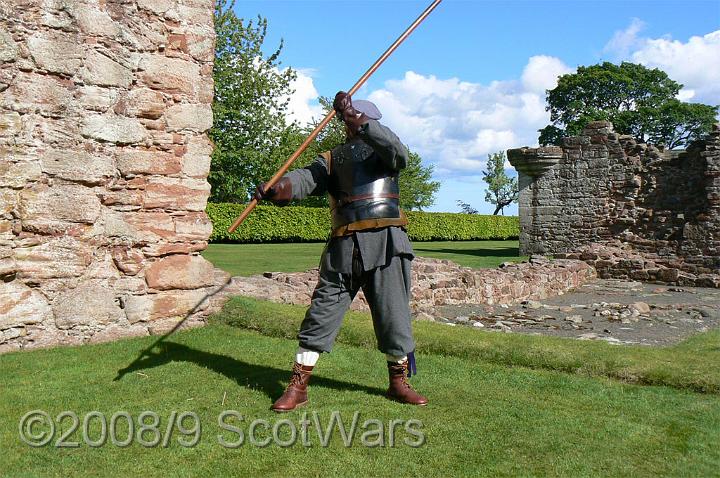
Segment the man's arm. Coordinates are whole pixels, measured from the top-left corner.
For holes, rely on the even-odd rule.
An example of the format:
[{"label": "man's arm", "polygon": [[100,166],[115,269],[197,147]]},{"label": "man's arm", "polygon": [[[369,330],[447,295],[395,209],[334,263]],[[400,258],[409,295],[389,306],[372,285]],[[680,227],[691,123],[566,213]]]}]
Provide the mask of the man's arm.
[{"label": "man's arm", "polygon": [[366,143],[372,147],[386,166],[394,170],[399,170],[406,167],[408,160],[408,153],[406,148],[392,130],[373,119],[368,119],[367,123],[361,126],[358,132],[358,136]]},{"label": "man's arm", "polygon": [[301,200],[310,195],[323,195],[327,189],[328,175],[327,163],[324,158],[318,157],[313,163],[306,167],[289,172],[282,176],[272,188],[267,188],[267,183],[263,183],[257,186],[254,197],[257,201],[266,200],[270,201],[279,206],[287,205],[292,200]]},{"label": "man's arm", "polygon": [[[364,113],[355,109],[350,96],[343,91],[339,91],[336,95],[333,103],[333,107],[346,126],[352,136],[356,135],[373,148],[385,165],[389,168],[396,171],[406,167],[408,160],[408,152],[397,136],[388,128]],[[381,117],[378,110],[377,119]]]},{"label": "man's arm", "polygon": [[308,196],[313,195],[313,196],[322,195],[327,191],[328,175],[327,163],[324,158],[318,156],[315,161],[306,167],[290,171],[283,176],[289,179],[292,185],[292,200],[301,200]]}]

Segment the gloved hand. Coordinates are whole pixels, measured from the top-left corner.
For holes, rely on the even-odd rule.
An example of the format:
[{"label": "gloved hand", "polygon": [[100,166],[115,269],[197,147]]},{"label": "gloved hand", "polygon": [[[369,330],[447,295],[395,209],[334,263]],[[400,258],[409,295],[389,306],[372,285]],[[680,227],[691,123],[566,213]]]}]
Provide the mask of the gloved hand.
[{"label": "gloved hand", "polygon": [[256,187],[256,191],[254,197],[258,202],[262,200],[268,200],[279,206],[284,206],[290,203],[292,199],[292,185],[290,180],[286,178],[281,178],[272,188],[268,188],[266,183],[262,183]]},{"label": "gloved hand", "polygon": [[364,113],[359,112],[353,107],[351,97],[345,91],[341,91],[336,94],[333,104],[333,107],[339,119],[341,119],[348,127],[352,132],[358,132],[361,126],[367,123],[369,119]]}]

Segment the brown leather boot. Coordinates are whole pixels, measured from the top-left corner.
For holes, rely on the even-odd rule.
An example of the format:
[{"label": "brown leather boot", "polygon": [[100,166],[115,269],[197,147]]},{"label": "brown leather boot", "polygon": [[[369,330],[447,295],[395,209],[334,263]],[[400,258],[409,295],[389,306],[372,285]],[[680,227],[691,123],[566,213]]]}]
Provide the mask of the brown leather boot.
[{"label": "brown leather boot", "polygon": [[305,366],[295,362],[293,367],[292,376],[290,382],[282,396],[272,405],[271,410],[278,412],[288,412],[293,410],[308,403],[307,390],[307,386],[314,366]]},{"label": "brown leather boot", "polygon": [[388,398],[402,403],[423,406],[428,404],[427,398],[416,392],[407,381],[408,365],[408,361],[400,363],[387,361],[389,376],[389,387],[386,393]]}]

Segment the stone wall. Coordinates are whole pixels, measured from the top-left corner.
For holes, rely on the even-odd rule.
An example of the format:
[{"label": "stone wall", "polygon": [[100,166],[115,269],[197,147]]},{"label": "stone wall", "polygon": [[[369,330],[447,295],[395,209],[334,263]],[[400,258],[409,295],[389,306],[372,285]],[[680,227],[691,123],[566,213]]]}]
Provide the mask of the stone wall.
[{"label": "stone wall", "polygon": [[[494,269],[470,269],[446,260],[418,257],[413,260],[412,271],[412,295],[410,303],[413,314],[420,315],[436,306],[464,304],[509,304],[527,300],[538,300],[563,294],[580,286],[596,277],[595,269],[580,260],[558,260],[550,261],[541,257],[532,257],[529,262],[517,264],[506,264]],[[249,277],[235,277],[223,293],[247,296],[282,303],[309,305],[318,277],[318,269],[314,269],[300,273],[270,273]],[[369,307],[361,290],[351,306],[353,310],[369,311]]]},{"label": "stone wall", "polygon": [[674,268],[692,274],[717,274],[720,270],[720,130],[718,125],[705,140],[692,145],[685,151],[664,151],[628,136],[614,133],[611,123],[595,122],[589,124],[581,136],[565,138],[563,147],[524,148],[508,150],[508,158],[519,172],[520,194],[520,254],[555,254],[572,253],[595,244],[630,245],[632,252],[652,258],[653,263],[664,262],[663,267]]},{"label": "stone wall", "polygon": [[205,248],[212,227],[204,211],[210,187],[206,180],[212,147],[206,133],[212,123],[214,33],[212,0],[14,0],[0,5],[0,351],[53,344],[72,344],[166,331],[191,311],[204,308],[203,301],[214,281],[213,267],[198,254]]}]

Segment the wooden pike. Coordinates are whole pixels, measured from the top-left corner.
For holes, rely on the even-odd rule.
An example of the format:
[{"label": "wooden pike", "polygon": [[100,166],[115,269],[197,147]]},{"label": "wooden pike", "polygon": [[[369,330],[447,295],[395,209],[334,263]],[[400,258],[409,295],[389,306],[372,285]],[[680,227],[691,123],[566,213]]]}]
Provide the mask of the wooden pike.
[{"label": "wooden pike", "polygon": [[[347,93],[352,96],[396,49],[436,7],[443,0],[434,0],[412,24],[395,41],[362,76]],[[335,115],[335,111],[331,110],[304,141],[301,145],[288,159],[268,182],[266,186],[268,189],[275,185],[280,178],[285,174],[293,163],[305,150]],[[253,198],[241,214],[234,222],[228,230],[229,233],[233,233],[258,204],[257,200]]]}]

